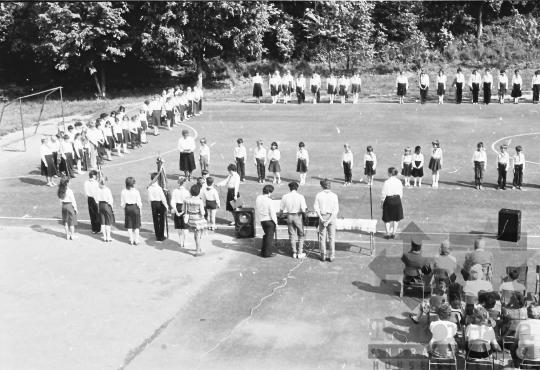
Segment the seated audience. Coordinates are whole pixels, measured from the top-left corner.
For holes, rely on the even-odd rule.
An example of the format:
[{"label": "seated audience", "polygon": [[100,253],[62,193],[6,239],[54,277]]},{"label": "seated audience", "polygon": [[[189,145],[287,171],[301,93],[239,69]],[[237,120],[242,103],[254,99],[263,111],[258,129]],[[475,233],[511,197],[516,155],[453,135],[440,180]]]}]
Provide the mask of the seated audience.
[{"label": "seated audience", "polygon": [[518,324],[516,328],[516,335],[515,340],[510,350],[514,364],[514,368],[520,368],[521,361],[525,358],[528,359],[540,359],[540,306],[534,302],[527,309],[527,313],[528,319]]},{"label": "seated audience", "polygon": [[527,309],[525,305],[525,297],[519,292],[515,292],[511,297],[509,302],[507,306],[502,308],[502,312],[501,333],[504,334],[508,330],[511,325],[511,320],[525,320],[527,317]]},{"label": "seated audience", "polygon": [[445,356],[447,353],[448,343],[455,352],[456,344],[454,337],[457,332],[457,324],[451,321],[452,311],[451,307],[448,303],[444,303],[437,309],[437,314],[440,320],[431,322],[429,328],[432,334],[432,338],[430,342],[430,348],[438,353],[436,354]]},{"label": "seated audience", "polygon": [[411,250],[403,255],[401,259],[405,264],[404,275],[404,284],[417,283],[422,281],[422,274],[431,274],[431,264],[428,258],[423,256],[421,252],[422,242],[421,240],[415,240],[411,240]]},{"label": "seated audience", "polygon": [[485,239],[480,238],[475,241],[474,249],[476,250],[467,254],[462,271],[462,275],[465,281],[469,280],[470,269],[475,265],[480,264],[478,265],[490,264],[493,268],[493,257],[492,253],[484,251],[485,245]]},{"label": "seated audience", "polygon": [[457,267],[457,262],[455,257],[450,254],[450,246],[449,241],[444,241],[440,247],[440,255],[435,258],[434,265],[434,269],[440,269],[446,271],[451,282],[454,282],[456,279],[455,270]]},{"label": "seated audience", "polygon": [[488,321],[489,315],[486,309],[480,306],[474,308],[473,315],[473,323],[467,326],[466,331],[465,329],[466,352],[469,358],[485,358],[486,354],[481,351],[476,351],[471,349],[471,341],[484,341],[490,354],[494,351],[500,351],[500,348],[496,340],[496,337],[494,329],[488,325]]},{"label": "seated audience", "polygon": [[500,285],[499,289],[502,293],[503,290],[510,291],[519,291],[521,292],[526,291],[526,287],[522,284],[518,282],[519,275],[519,271],[516,269],[512,269],[509,273],[508,277],[510,281],[504,282]]},{"label": "seated audience", "polygon": [[434,311],[438,309],[441,305],[447,301],[446,288],[446,284],[444,280],[440,280],[438,285],[432,292],[432,294],[429,300],[425,300],[419,305],[418,314],[414,316],[411,312],[410,317],[417,325],[419,321],[424,314],[429,314],[430,311]]},{"label": "seated audience", "polygon": [[481,264],[477,264],[470,267],[469,278],[470,280],[465,282],[464,289],[464,294],[469,295],[477,296],[481,290],[488,292],[494,291],[491,282],[482,279],[483,275],[483,270]]}]

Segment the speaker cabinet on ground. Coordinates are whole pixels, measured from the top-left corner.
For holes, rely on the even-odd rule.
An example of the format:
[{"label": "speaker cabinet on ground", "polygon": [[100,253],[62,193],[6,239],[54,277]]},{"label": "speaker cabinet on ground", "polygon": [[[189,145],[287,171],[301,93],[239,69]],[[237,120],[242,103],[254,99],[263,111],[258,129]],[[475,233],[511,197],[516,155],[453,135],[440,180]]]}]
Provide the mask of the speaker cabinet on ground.
[{"label": "speaker cabinet on ground", "polygon": [[499,211],[498,232],[498,240],[513,242],[517,242],[520,240],[521,232],[521,211],[519,210],[502,209]]},{"label": "speaker cabinet on ground", "polygon": [[256,234],[255,225],[255,208],[239,208],[234,211],[235,229],[235,235],[237,239],[248,238],[254,238]]}]

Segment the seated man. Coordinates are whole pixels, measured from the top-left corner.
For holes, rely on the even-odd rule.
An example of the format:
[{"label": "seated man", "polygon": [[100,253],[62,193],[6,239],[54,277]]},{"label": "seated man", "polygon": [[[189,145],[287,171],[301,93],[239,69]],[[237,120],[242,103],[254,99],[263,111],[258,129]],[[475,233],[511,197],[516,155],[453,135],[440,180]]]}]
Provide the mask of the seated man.
[{"label": "seated man", "polygon": [[514,368],[519,368],[521,362],[524,358],[529,359],[540,359],[540,307],[535,303],[531,303],[527,309],[527,313],[528,319],[518,324],[516,330],[515,340],[510,350],[514,364]]},{"label": "seated man", "polygon": [[405,264],[405,268],[403,272],[405,276],[403,280],[404,284],[417,283],[422,281],[422,274],[431,274],[431,264],[428,257],[424,257],[421,253],[422,241],[413,237],[411,241],[411,249],[408,253],[404,253],[401,259]]},{"label": "seated man", "polygon": [[[474,249],[476,250],[467,254],[462,271],[462,275],[465,281],[469,280],[469,273],[471,267],[477,264],[482,265],[487,264],[491,264],[493,269],[493,254],[484,250],[485,246],[485,239],[480,238],[475,241]],[[490,277],[486,277],[486,280],[490,280]]]},{"label": "seated man", "polygon": [[502,291],[504,290],[509,291],[519,291],[521,292],[526,291],[526,287],[522,284],[517,281],[519,277],[519,271],[516,269],[512,269],[514,270],[511,270],[508,276],[510,280],[501,284],[499,290]]}]

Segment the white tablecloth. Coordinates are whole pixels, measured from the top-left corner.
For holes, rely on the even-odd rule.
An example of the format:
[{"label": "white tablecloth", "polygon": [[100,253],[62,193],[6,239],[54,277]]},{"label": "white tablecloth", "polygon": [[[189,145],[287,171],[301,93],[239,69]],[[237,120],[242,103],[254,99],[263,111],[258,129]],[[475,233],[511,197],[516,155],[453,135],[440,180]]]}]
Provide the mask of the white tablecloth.
[{"label": "white tablecloth", "polygon": [[375,233],[376,231],[377,220],[365,219],[339,219],[339,217],[336,221],[336,230],[357,230],[371,233]]}]

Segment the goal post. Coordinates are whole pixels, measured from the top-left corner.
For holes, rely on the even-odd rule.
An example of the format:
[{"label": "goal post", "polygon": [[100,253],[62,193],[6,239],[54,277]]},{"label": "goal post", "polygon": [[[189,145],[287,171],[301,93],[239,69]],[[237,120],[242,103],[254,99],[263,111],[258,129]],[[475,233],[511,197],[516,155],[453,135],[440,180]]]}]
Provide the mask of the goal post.
[{"label": "goal post", "polygon": [[64,127],[64,131],[66,131],[63,102],[63,94],[62,89],[64,88],[60,86],[28,95],[16,98],[7,103],[4,103],[2,109],[0,113],[0,127],[4,116],[4,112],[7,107],[15,103],[19,102],[19,111],[21,127],[23,137],[22,139],[24,142],[24,151],[28,150],[27,149],[26,144],[26,136],[24,124],[23,103],[22,105],[23,99],[44,95],[43,98],[37,119],[36,127],[34,132],[31,136],[36,135],[39,127],[43,111],[48,97],[52,94],[58,91],[60,96],[61,113],[62,123]]}]

